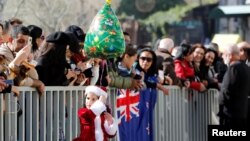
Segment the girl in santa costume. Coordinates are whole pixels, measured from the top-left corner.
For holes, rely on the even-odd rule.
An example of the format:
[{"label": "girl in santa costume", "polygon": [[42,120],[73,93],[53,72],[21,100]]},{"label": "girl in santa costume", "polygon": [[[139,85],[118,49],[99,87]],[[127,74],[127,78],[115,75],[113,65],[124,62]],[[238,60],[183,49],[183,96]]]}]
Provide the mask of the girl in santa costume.
[{"label": "girl in santa costume", "polygon": [[107,112],[106,113],[106,108],[105,101],[106,103],[107,94],[105,91],[100,88],[96,86],[87,86],[85,90],[85,97],[86,95],[85,105],[86,107],[79,109],[78,114],[81,127],[80,136],[77,138],[73,140],[76,141],[107,141],[109,137],[110,138],[115,136],[117,131],[117,124],[112,115]]}]

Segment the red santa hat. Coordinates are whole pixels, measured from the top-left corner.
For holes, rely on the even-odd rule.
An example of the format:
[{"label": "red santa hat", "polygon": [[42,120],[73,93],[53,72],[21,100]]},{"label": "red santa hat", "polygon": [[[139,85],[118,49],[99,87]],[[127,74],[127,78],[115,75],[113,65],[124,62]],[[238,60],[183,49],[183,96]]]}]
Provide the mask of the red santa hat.
[{"label": "red santa hat", "polygon": [[85,90],[85,95],[89,93],[93,93],[98,96],[105,96],[107,98],[108,95],[106,91],[101,88],[97,86],[91,85],[92,86],[87,86]]}]

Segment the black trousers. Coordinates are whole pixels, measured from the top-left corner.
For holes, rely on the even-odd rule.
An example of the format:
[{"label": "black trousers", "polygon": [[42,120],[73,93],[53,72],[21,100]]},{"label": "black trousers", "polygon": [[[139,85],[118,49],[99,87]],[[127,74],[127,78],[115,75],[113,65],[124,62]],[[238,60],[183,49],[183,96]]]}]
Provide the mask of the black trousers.
[{"label": "black trousers", "polygon": [[220,125],[225,126],[227,128],[238,129],[242,130],[246,130],[247,128],[247,119],[245,118],[234,118],[224,117],[220,117]]},{"label": "black trousers", "polygon": [[248,109],[247,122],[247,128],[249,132],[250,130],[250,98],[248,98]]}]

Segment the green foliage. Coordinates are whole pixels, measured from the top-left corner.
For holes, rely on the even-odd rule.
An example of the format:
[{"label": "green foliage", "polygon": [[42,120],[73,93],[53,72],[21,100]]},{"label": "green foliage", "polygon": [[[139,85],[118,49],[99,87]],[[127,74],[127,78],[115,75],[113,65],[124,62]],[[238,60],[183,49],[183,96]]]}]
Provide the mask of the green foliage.
[{"label": "green foliage", "polygon": [[[120,15],[123,13],[129,16],[133,15],[136,19],[144,19],[151,15],[152,14],[158,11],[168,10],[170,8],[176,5],[177,4],[181,4],[183,0],[155,0],[155,7],[151,10],[153,11],[142,13],[144,12],[141,12],[137,9],[135,4],[137,0],[127,0],[122,0],[120,6],[117,10],[117,14]],[[143,2],[143,0],[138,0],[139,1]]]},{"label": "green foliage", "polygon": [[159,27],[163,26],[167,23],[168,24],[172,24],[176,22],[180,22],[182,19],[182,18],[186,16],[187,12],[191,10],[196,5],[176,5],[175,7],[168,9],[170,10],[164,11],[160,11],[155,13],[151,15],[147,18],[143,20],[141,20],[141,22],[147,25],[151,25],[155,27]]},{"label": "green foliage", "polygon": [[203,5],[209,4],[216,3],[219,1],[217,0],[192,0],[194,1],[189,0],[186,4],[184,0],[154,0],[156,1],[155,6],[153,10],[149,12],[140,12],[136,7],[135,2],[137,0],[122,0],[119,8],[117,9],[117,13],[120,19],[125,19],[129,17],[127,16],[131,16],[133,17],[140,22],[140,26],[142,27],[146,27],[146,32],[150,33],[153,41],[162,36],[164,36],[168,35],[168,27],[169,25],[181,22],[188,14],[188,13],[192,11],[192,9],[198,6]]}]

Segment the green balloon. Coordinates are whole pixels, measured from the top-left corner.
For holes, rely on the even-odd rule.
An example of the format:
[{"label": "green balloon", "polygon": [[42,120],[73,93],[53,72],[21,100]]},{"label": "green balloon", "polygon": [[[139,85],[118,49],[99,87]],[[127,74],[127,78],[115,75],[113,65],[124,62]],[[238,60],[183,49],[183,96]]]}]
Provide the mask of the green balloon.
[{"label": "green balloon", "polygon": [[111,5],[107,3],[106,2],[102,9],[98,12],[91,24],[87,33],[84,44],[84,49],[88,57],[99,58],[105,59],[114,58],[120,56],[125,50],[125,42],[123,32],[119,21],[115,14],[111,8]]}]

